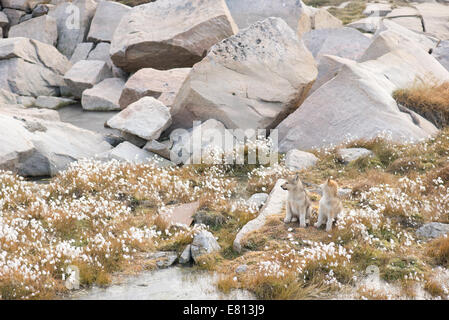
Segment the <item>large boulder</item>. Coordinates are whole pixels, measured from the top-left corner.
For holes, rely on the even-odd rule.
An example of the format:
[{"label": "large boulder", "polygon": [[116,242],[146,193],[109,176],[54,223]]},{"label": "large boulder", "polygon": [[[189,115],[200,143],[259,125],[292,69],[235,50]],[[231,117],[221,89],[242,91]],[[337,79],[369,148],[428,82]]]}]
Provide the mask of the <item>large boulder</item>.
[{"label": "large boulder", "polygon": [[69,61],[52,46],[42,43],[38,41],[24,38],[9,38],[7,39],[0,39],[0,89],[8,90],[19,95],[30,96],[44,96],[59,95],[59,87],[65,85],[63,76],[70,67]]},{"label": "large boulder", "polygon": [[93,42],[111,42],[114,33],[121,19],[125,14],[131,10],[131,8],[123,4],[111,1],[103,1],[99,3],[92,21],[88,35],[86,40]]},{"label": "large boulder", "polygon": [[[429,77],[443,81],[449,80],[449,73],[430,55],[418,45],[414,44],[411,39],[404,39],[405,36],[388,29],[378,34],[373,43],[366,51],[360,63],[350,60],[340,58],[340,62],[344,64],[337,76],[323,85],[312,94],[306,100],[296,112],[292,114],[277,127],[280,141],[279,148],[282,153],[295,148],[308,149],[342,143],[348,139],[356,139],[361,138],[368,139],[378,136],[386,131],[394,141],[406,142],[425,138],[438,131],[430,122],[411,112],[402,112],[392,97],[392,92],[397,89],[407,87],[419,80],[426,81]],[[381,51],[386,53],[377,57]],[[375,57],[370,59],[366,57]]]},{"label": "large boulder", "polygon": [[78,43],[85,42],[89,28],[97,6],[97,2],[94,0],[75,0],[72,2],[64,2],[59,4],[50,10],[49,15],[55,18],[57,22],[58,32],[58,42],[57,47],[59,51],[69,58],[71,57]]},{"label": "large boulder", "polygon": [[425,32],[443,40],[449,40],[449,6],[446,4],[436,3],[420,3],[415,5],[419,13],[422,17],[425,29]]},{"label": "large boulder", "polygon": [[357,30],[350,28],[342,27],[344,28],[332,29],[325,29],[313,30],[304,34],[303,36],[303,40],[306,46],[311,52],[318,63],[318,76],[309,94],[313,92],[326,82],[332,78],[338,73],[340,66],[334,59],[330,59],[325,55],[332,55],[344,58],[355,60],[359,59],[364,53],[366,49],[370,46],[371,40]]},{"label": "large boulder", "polygon": [[119,78],[108,78],[95,85],[93,88],[85,90],[82,95],[81,103],[84,110],[93,111],[109,111],[120,110],[119,101],[120,96],[125,84],[123,80]]},{"label": "large boulder", "polygon": [[43,15],[26,21],[17,25],[11,27],[8,35],[10,38],[17,37],[23,37],[37,40],[50,45],[54,46],[56,45],[58,36],[56,20],[52,17],[47,15]]},{"label": "large boulder", "polygon": [[110,149],[110,145],[104,141],[101,135],[58,121],[43,120],[37,117],[29,116],[24,112],[21,114],[16,113],[13,115],[6,113],[0,107],[0,169],[5,170],[10,170],[24,176],[51,176],[64,169],[72,162],[84,158],[93,157],[95,154],[104,152]]},{"label": "large boulder", "polygon": [[187,3],[183,0],[158,0],[158,1],[134,7],[130,12],[124,15],[114,34],[111,47],[111,58],[115,65],[126,71],[131,72],[147,67],[159,69],[168,69],[184,67],[190,67],[201,60],[208,49],[216,43],[236,33],[237,28],[230,15],[224,0],[192,0]]},{"label": "large boulder", "polygon": [[207,57],[195,65],[180,90],[172,106],[172,113],[174,117],[174,122],[177,126],[187,128],[192,126],[192,120],[201,120],[216,119],[224,123],[227,128],[253,128],[273,128],[302,103],[317,76],[317,68],[313,57],[293,30],[281,18],[269,18],[263,21],[258,22],[212,47]]},{"label": "large boulder", "polygon": [[112,118],[106,123],[110,127],[134,135],[146,140],[158,139],[162,132],[171,125],[171,116],[168,108],[159,101],[151,97],[145,97],[130,105]]},{"label": "large boulder", "polygon": [[77,98],[81,98],[84,90],[92,88],[96,84],[107,78],[111,78],[112,74],[106,62],[97,60],[81,60],[72,66],[72,68],[65,74],[64,78],[66,82],[70,92]]},{"label": "large boulder", "polygon": [[296,30],[299,21],[304,9],[304,5],[302,1],[294,0],[225,0],[232,16],[240,29],[246,28],[256,22],[264,20],[270,17],[278,17],[282,19],[294,30]]},{"label": "large boulder", "polygon": [[191,69],[189,68],[180,68],[168,70],[160,70],[149,68],[145,68],[138,71],[129,78],[121,95],[120,100],[120,105],[123,110],[125,108],[130,104],[146,96],[151,96],[156,98],[168,107],[171,106],[180,88]]}]

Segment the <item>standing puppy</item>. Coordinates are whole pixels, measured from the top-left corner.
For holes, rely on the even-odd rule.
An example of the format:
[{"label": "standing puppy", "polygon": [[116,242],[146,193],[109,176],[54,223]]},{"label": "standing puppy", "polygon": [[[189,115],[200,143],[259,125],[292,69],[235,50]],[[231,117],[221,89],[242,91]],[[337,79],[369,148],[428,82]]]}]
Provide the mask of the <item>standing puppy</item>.
[{"label": "standing puppy", "polygon": [[319,228],[323,223],[326,219],[326,231],[329,232],[332,230],[332,226],[333,222],[338,215],[343,211],[343,207],[341,202],[337,194],[338,189],[338,185],[334,180],[328,179],[325,183],[321,185],[322,191],[322,197],[319,203],[319,211],[318,220],[314,227]]},{"label": "standing puppy", "polygon": [[306,192],[300,179],[298,173],[296,175],[287,179],[287,182],[282,185],[281,188],[288,191],[288,195],[286,209],[286,216],[284,220],[285,223],[296,222],[299,218],[300,227],[306,227],[306,219],[310,216],[312,208],[311,207],[311,202]]}]

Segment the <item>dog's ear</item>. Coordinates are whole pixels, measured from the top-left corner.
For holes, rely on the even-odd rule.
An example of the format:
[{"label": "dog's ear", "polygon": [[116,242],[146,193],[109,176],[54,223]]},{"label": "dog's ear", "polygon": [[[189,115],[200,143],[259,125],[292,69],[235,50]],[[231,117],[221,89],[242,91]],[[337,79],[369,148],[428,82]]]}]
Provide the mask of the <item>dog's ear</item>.
[{"label": "dog's ear", "polygon": [[295,182],[298,182],[299,180],[299,173],[296,173],[294,179]]}]

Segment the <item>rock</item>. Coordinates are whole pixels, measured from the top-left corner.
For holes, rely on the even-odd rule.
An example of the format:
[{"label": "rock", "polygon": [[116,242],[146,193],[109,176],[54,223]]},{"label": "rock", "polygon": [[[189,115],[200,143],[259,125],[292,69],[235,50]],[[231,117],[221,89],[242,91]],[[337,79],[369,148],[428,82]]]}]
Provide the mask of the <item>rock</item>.
[{"label": "rock", "polygon": [[59,94],[59,87],[65,85],[63,76],[70,67],[70,62],[52,46],[37,41],[24,38],[10,38],[6,39],[0,39],[0,89],[8,90],[19,95],[30,96],[36,97],[41,95],[50,96]]},{"label": "rock", "polygon": [[133,163],[146,163],[153,162],[156,166],[161,167],[171,166],[173,164],[168,161],[150,152],[143,150],[132,144],[126,141],[121,143],[113,149],[104,153],[98,155],[98,159],[106,160],[107,161],[113,159],[120,161],[128,162]]},{"label": "rock", "polygon": [[[210,119],[196,126],[188,131],[182,129],[178,129],[171,132],[170,139],[173,142],[173,146],[170,153],[171,160],[178,164],[181,163],[187,164],[214,163],[214,153],[220,160],[224,154],[234,151],[235,137],[233,136],[225,136],[230,134],[222,123],[214,119]],[[224,139],[229,139],[233,142],[232,146],[224,145]],[[232,149],[226,149],[230,147]]]},{"label": "rock", "polygon": [[391,4],[387,3],[368,3],[362,14],[368,17],[383,17],[385,16],[392,11],[392,7]]},{"label": "rock", "polygon": [[28,14],[21,16],[19,20],[19,24],[23,24],[22,23],[27,21],[31,19],[32,19],[32,14]]},{"label": "rock", "polygon": [[102,42],[103,43],[98,43],[94,49],[90,52],[88,56],[88,60],[99,60],[107,62],[108,66],[112,67],[112,61],[111,61],[109,53],[110,49],[110,45],[111,44]]},{"label": "rock", "polygon": [[447,4],[436,3],[419,3],[414,6],[418,11],[421,16],[422,16],[425,28],[425,32],[434,36],[439,39],[448,40],[449,38],[449,7]]},{"label": "rock", "polygon": [[162,141],[164,142],[159,142],[155,140],[152,140],[147,142],[143,149],[147,151],[152,152],[166,159],[170,159],[170,149],[172,146],[172,141],[168,140]]},{"label": "rock", "polygon": [[418,236],[425,238],[437,238],[445,235],[449,233],[449,224],[440,223],[436,222],[432,222],[426,224],[419,228],[416,232]]},{"label": "rock", "polygon": [[269,196],[267,193],[258,193],[254,194],[249,198],[247,202],[249,206],[254,207],[258,209],[266,202]]},{"label": "rock", "polygon": [[311,25],[312,29],[322,29],[341,28],[343,25],[342,21],[330,14],[326,9],[322,8],[320,8],[312,15],[311,20]]},{"label": "rock", "polygon": [[[57,121],[57,122],[61,120],[57,111],[45,109],[29,108],[25,108],[21,105],[9,105],[7,106],[2,106],[0,113],[4,115],[21,118],[35,118],[40,120],[53,121]],[[19,102],[21,98],[25,97],[17,96]]]},{"label": "rock", "polygon": [[311,52],[318,63],[318,76],[309,93],[309,95],[337,74],[342,65],[337,59],[329,58],[325,55],[331,55],[356,60],[360,58],[371,44],[371,40],[358,31],[350,28],[343,27],[338,29],[329,29],[313,30],[304,34],[303,39],[305,45]]},{"label": "rock", "polygon": [[27,12],[29,12],[34,9],[36,5],[40,4],[45,2],[45,0],[1,0],[1,4],[4,8],[8,8],[20,10]]},{"label": "rock", "polygon": [[191,245],[191,254],[194,261],[198,263],[198,258],[205,254],[210,254],[217,251],[221,250],[221,248],[214,236],[208,231],[204,230],[196,234]]},{"label": "rock", "polygon": [[318,160],[318,159],[314,154],[294,149],[287,152],[285,159],[285,164],[288,169],[294,171],[298,171],[306,169],[315,166],[315,165]]},{"label": "rock", "polygon": [[151,97],[145,97],[130,105],[107,122],[108,126],[137,136],[143,139],[149,140],[158,139],[162,132],[171,125],[171,116],[168,108],[159,101]]},{"label": "rock", "polygon": [[0,28],[3,28],[8,26],[9,25],[9,21],[8,17],[4,12],[0,11]]},{"label": "rock", "polygon": [[407,7],[400,7],[392,10],[391,12],[387,14],[385,18],[389,19],[402,26],[410,30],[421,32],[424,32],[421,14],[419,12],[416,8],[409,6]]},{"label": "rock", "polygon": [[93,43],[87,42],[82,42],[84,43],[79,43],[76,47],[70,59],[71,64],[73,65],[78,62],[82,60],[87,60],[89,54],[93,48]]},{"label": "rock", "polygon": [[347,24],[347,27],[350,27],[366,33],[375,33],[378,29],[381,23],[382,19],[383,18],[379,17],[373,16],[374,17],[369,17],[358,20]]},{"label": "rock", "polygon": [[434,56],[441,65],[447,69],[445,70],[449,70],[449,41],[445,40],[439,42],[437,47],[432,51],[432,56]]},{"label": "rock", "polygon": [[45,15],[50,11],[51,10],[49,9],[54,7],[54,5],[48,4],[39,4],[34,8],[32,12],[32,16],[33,18]]},{"label": "rock", "polygon": [[4,8],[2,12],[7,16],[9,23],[9,25],[10,27],[18,24],[21,18],[25,15],[26,15],[26,12],[19,10],[7,8]]},{"label": "rock", "polygon": [[177,205],[168,209],[168,211],[163,213],[163,215],[166,219],[171,225],[181,225],[190,226],[193,221],[193,216],[197,211],[200,206],[199,200],[194,202],[185,204]]},{"label": "rock", "polygon": [[282,189],[281,185],[285,183],[285,180],[279,179],[276,183],[267,200],[265,204],[256,218],[250,221],[245,225],[242,228],[237,234],[233,244],[234,251],[241,252],[244,239],[248,234],[259,229],[264,226],[267,216],[281,214],[284,208],[287,199],[288,191]]},{"label": "rock", "polygon": [[269,129],[274,127],[285,117],[299,106],[309,91],[317,75],[316,64],[313,57],[292,29],[280,18],[269,18],[263,21],[255,23],[250,27],[212,47],[206,58],[196,64],[183,84],[172,106],[172,114],[177,127],[190,128],[193,120],[207,120],[213,118],[222,122],[229,129],[239,128],[244,129]]},{"label": "rock", "polygon": [[280,141],[279,146],[280,152],[285,152],[295,148],[306,149],[317,148],[341,143],[349,139],[371,139],[387,131],[392,140],[400,142],[423,139],[437,132],[436,127],[423,118],[413,113],[413,118],[409,113],[401,112],[392,96],[394,90],[410,86],[419,79],[426,79],[430,76],[435,79],[446,82],[449,78],[449,73],[430,55],[403,34],[399,35],[395,31],[388,29],[377,34],[373,42],[362,57],[359,63],[345,59],[339,59],[344,65],[338,75],[326,83],[309,96],[299,109],[292,114],[277,127]]},{"label": "rock", "polygon": [[227,5],[232,16],[239,28],[242,29],[246,28],[256,22],[264,20],[270,17],[277,17],[282,19],[294,30],[296,30],[300,18],[303,11],[304,5],[302,1],[294,0],[285,0],[281,1],[277,0],[226,0]]},{"label": "rock", "polygon": [[125,108],[130,104],[146,96],[152,96],[160,101],[168,107],[171,106],[181,86],[191,69],[189,68],[181,68],[162,71],[150,68],[145,68],[138,71],[129,78],[127,82],[120,98],[120,105],[123,110]]},{"label": "rock", "polygon": [[36,98],[28,96],[18,96],[17,99],[17,103],[24,106],[26,108],[32,107],[35,106],[36,100]]},{"label": "rock", "polygon": [[[14,116],[2,114],[4,109],[0,108],[0,169],[5,170],[10,170],[24,176],[53,176],[58,172],[65,169],[70,163],[79,159],[92,157],[97,153],[101,153],[111,148],[110,145],[103,140],[102,136],[89,131],[78,128],[64,122],[42,120],[36,117],[22,116],[16,115]],[[25,109],[28,113],[30,109]]]},{"label": "rock", "polygon": [[107,62],[96,60],[80,60],[72,66],[72,68],[65,74],[64,78],[71,93],[77,98],[81,98],[84,90],[92,88],[96,84],[112,76],[111,72],[106,63]]},{"label": "rock", "polygon": [[357,160],[361,158],[368,157],[373,155],[373,151],[363,148],[343,148],[338,150],[338,154],[341,159],[344,163],[349,163],[353,161]]},{"label": "rock", "polygon": [[35,102],[35,106],[41,108],[43,108],[55,110],[68,105],[75,104],[76,104],[76,101],[72,100],[72,99],[56,97],[48,96],[38,96]]},{"label": "rock", "polygon": [[242,264],[244,265],[239,265],[235,270],[236,273],[239,274],[245,273],[247,271],[248,267],[246,264]]},{"label": "rock", "polygon": [[119,78],[110,78],[106,79],[95,85],[90,89],[85,90],[82,94],[82,98],[81,103],[84,110],[95,111],[109,111],[120,110],[119,101],[120,96],[125,84],[123,80]]},{"label": "rock", "polygon": [[191,244],[187,245],[179,257],[179,263],[182,264],[186,264],[190,263],[191,259],[192,259],[191,254]]},{"label": "rock", "polygon": [[36,40],[54,46],[56,45],[58,36],[56,20],[54,18],[47,15],[45,15],[38,17],[34,18],[27,21],[11,27],[9,31],[9,38],[18,37],[23,37]]},{"label": "rock", "polygon": [[90,27],[89,34],[88,32],[87,40],[93,42],[111,42],[114,33],[122,17],[132,9],[128,6],[124,5],[120,3],[109,1],[101,1],[98,5]]},{"label": "rock", "polygon": [[19,97],[15,94],[7,90],[1,89],[0,87],[0,105],[5,104],[16,104],[18,103],[17,99]]},{"label": "rock", "polygon": [[139,69],[148,67],[161,70],[185,67],[190,67],[201,60],[208,49],[216,43],[236,33],[237,28],[230,15],[224,0],[191,0],[187,6],[184,0],[158,0],[158,1],[134,7],[131,11],[123,16],[114,34],[111,47],[111,58],[116,66],[128,72],[133,72]]},{"label": "rock", "polygon": [[178,256],[176,252],[166,251],[168,252],[166,252],[162,251],[148,254],[147,258],[156,260],[156,266],[160,269],[167,268],[171,266],[175,263],[178,258]]},{"label": "rock", "polygon": [[49,15],[55,18],[57,22],[58,32],[58,42],[57,49],[67,57],[71,57],[78,43],[85,42],[89,28],[97,6],[97,2],[94,0],[75,0],[72,2],[68,2],[60,3],[50,10]]}]

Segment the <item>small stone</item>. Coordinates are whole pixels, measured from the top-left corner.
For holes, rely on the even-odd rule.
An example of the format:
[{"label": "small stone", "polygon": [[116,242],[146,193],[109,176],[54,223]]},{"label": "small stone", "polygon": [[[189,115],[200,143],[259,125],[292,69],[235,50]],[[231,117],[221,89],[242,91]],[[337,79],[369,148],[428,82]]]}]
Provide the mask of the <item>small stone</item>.
[{"label": "small stone", "polygon": [[363,148],[346,148],[338,150],[338,154],[343,162],[345,163],[349,163],[364,157],[372,156],[373,152],[367,149]]},{"label": "small stone", "polygon": [[419,228],[416,232],[418,236],[426,238],[437,238],[449,233],[449,224],[440,223],[436,222],[431,222],[433,223],[428,223]]},{"label": "small stone", "polygon": [[303,170],[314,166],[318,160],[316,156],[314,154],[294,149],[295,150],[291,150],[286,154],[285,161],[286,167],[291,170]]},{"label": "small stone", "polygon": [[191,247],[191,252],[193,260],[196,262],[198,261],[198,258],[205,254],[209,254],[220,250],[221,248],[214,236],[208,231],[204,230],[195,235]]},{"label": "small stone", "polygon": [[186,246],[186,247],[181,254],[179,258],[179,263],[182,264],[186,264],[190,263],[192,257],[191,256],[191,246],[190,244]]},{"label": "small stone", "polygon": [[235,270],[235,272],[239,274],[244,273],[247,271],[248,267],[245,263],[244,265],[242,265],[238,266]]}]

